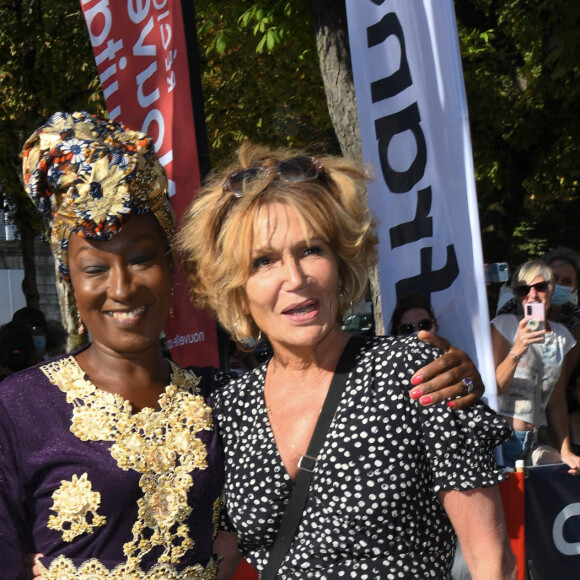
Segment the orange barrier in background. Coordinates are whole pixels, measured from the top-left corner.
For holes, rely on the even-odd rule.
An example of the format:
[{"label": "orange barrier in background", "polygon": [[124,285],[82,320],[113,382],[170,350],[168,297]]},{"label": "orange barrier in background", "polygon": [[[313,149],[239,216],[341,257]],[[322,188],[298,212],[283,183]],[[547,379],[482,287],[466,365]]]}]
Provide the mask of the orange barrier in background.
[{"label": "orange barrier in background", "polygon": [[508,479],[501,483],[499,487],[503,505],[507,527],[508,535],[510,539],[511,547],[517,559],[517,573],[518,580],[525,580],[525,532],[524,528],[525,520],[524,472],[513,472],[508,474]]},{"label": "orange barrier in background", "polygon": [[232,580],[258,580],[258,574],[252,566],[242,559],[238,568],[235,573],[232,577]]}]

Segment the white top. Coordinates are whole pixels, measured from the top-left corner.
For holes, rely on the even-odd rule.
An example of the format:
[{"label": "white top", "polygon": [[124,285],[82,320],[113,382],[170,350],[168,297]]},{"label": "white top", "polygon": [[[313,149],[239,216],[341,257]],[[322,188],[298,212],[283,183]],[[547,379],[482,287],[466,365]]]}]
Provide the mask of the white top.
[{"label": "white top", "polygon": [[[530,345],[518,363],[512,380],[506,392],[498,397],[499,403],[499,411],[502,415],[519,419],[532,424],[537,427],[546,423],[545,409],[557,381],[560,376],[565,356],[575,344],[575,339],[563,324],[549,321],[551,331],[546,333],[544,342]],[[508,342],[512,347],[515,342],[519,322],[519,318],[511,314],[502,314],[492,320],[492,324]]]}]

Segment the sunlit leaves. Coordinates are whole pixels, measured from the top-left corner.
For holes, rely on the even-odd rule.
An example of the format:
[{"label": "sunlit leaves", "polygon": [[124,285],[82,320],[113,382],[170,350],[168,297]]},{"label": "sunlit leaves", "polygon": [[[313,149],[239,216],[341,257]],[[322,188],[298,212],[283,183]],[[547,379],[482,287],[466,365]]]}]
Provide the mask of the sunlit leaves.
[{"label": "sunlit leaves", "polygon": [[216,164],[238,147],[241,141],[248,138],[255,142],[279,146],[297,146],[315,143],[335,147],[335,137],[328,115],[326,100],[320,75],[311,15],[307,0],[260,2],[245,0],[227,3],[210,0],[198,0],[196,4],[197,31],[202,62],[202,79],[207,130],[212,164]]},{"label": "sunlit leaves", "polygon": [[[580,231],[567,225],[578,220],[580,166],[578,159],[580,124],[580,110],[577,105],[580,86],[580,4],[575,0],[563,0],[555,4],[547,1],[507,0],[500,2],[489,0],[457,0],[455,5],[459,28],[465,80],[470,116],[485,257],[489,261],[515,258],[521,261],[540,252],[544,247],[562,244],[580,249]],[[531,242],[523,242],[526,235]]]}]

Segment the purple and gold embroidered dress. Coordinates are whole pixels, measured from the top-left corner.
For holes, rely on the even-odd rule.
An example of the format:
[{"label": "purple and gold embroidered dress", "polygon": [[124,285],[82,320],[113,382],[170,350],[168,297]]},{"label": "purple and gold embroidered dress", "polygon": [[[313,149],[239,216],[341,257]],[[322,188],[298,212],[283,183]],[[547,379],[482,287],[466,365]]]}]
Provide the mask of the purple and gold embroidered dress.
[{"label": "purple and gold embroidered dress", "polygon": [[119,396],[96,388],[71,356],[64,356],[14,375],[2,382],[0,390],[0,569],[3,580],[25,580],[24,557],[26,553],[42,552],[43,580],[74,579],[88,575],[94,579],[166,580],[207,579],[216,577],[217,564],[212,554],[212,543],[219,516],[223,483],[222,459],[204,379],[172,364],[171,382],[160,397],[157,410],[146,408],[134,414],[129,402]]}]

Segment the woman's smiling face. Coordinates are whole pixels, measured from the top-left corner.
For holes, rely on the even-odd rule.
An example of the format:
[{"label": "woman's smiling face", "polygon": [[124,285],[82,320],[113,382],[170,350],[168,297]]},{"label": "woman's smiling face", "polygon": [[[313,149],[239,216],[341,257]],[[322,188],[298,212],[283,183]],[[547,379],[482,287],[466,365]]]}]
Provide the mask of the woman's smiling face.
[{"label": "woman's smiling face", "polygon": [[330,332],[340,331],[337,321],[339,276],[337,260],[333,251],[308,224],[305,229],[292,208],[281,203],[271,203],[262,208],[255,223],[251,257],[251,273],[245,285],[245,307],[260,330],[266,334],[274,349],[317,346]]},{"label": "woman's smiling face", "polygon": [[80,317],[92,336],[93,344],[116,354],[135,354],[156,346],[171,307],[172,263],[168,253],[168,245],[162,229],[153,215],[136,215],[130,217],[118,233],[107,241],[96,241],[73,235],[69,238],[68,259],[72,286]]}]

